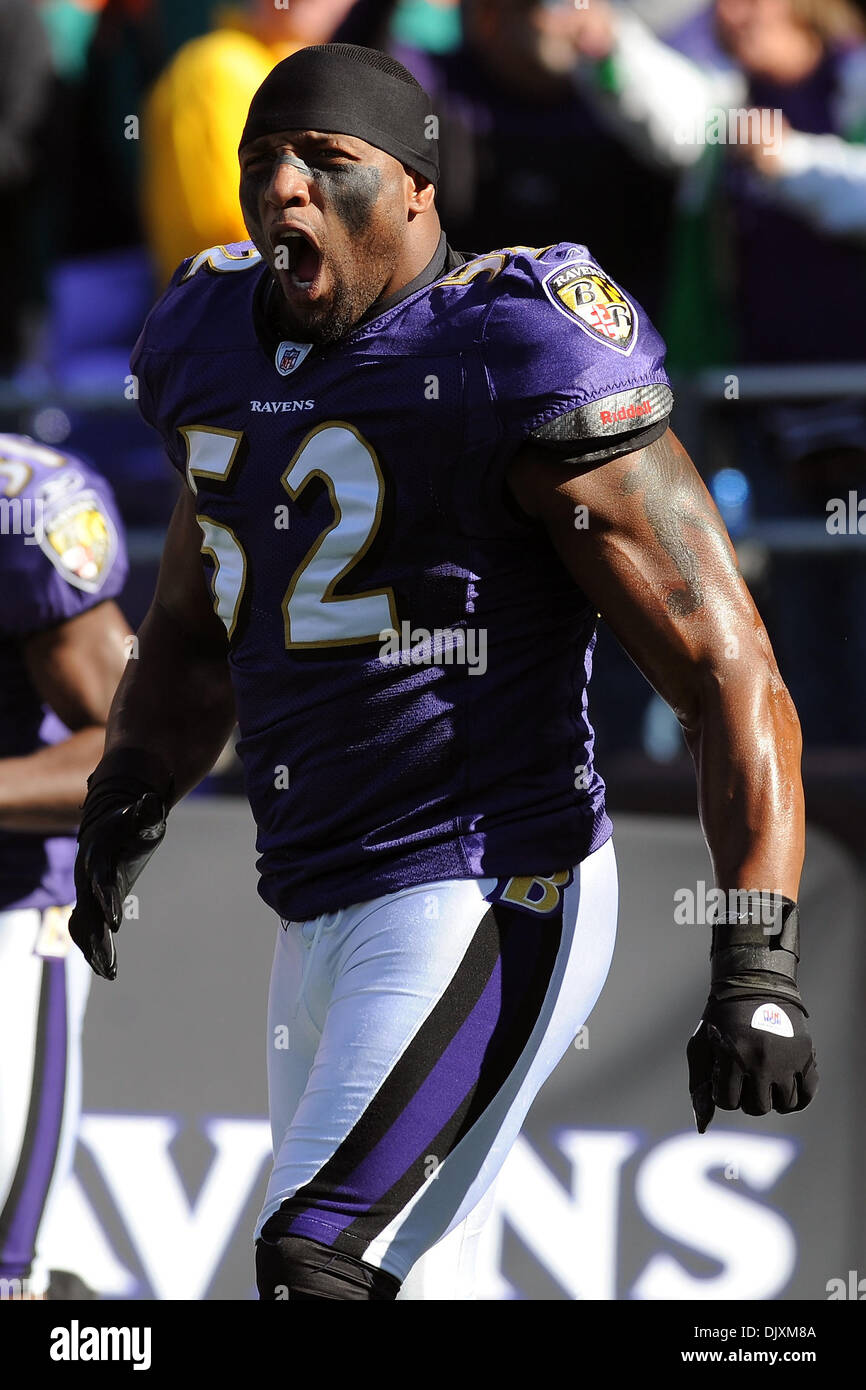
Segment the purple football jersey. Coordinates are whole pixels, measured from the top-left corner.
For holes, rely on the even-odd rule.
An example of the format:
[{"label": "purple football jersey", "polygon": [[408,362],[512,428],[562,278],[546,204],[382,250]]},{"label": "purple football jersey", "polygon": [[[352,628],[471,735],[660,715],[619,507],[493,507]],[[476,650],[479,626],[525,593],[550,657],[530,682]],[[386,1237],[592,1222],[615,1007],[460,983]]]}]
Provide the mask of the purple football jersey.
[{"label": "purple football jersey", "polygon": [[141,407],[196,495],[203,556],[217,611],[227,626],[246,786],[257,825],[261,895],[285,919],[303,919],[422,882],[465,877],[552,874],[584,858],[611,834],[586,705],[597,614],[558,559],[543,528],[524,517],[505,488],[507,464],[526,437],[569,416],[571,433],[609,448],[619,432],[664,420],[671,409],[663,343],[638,305],[607,277],[584,246],[565,243],[542,250],[515,247],[475,258],[367,317],[339,342],[324,348],[267,340],[255,311],[269,273],[250,242],[205,251],[181,266],[148,320],[132,358]]},{"label": "purple football jersey", "polygon": [[[79,459],[20,436],[0,434],[0,588],[4,597],[0,618],[0,758],[22,757],[66,738],[70,732],[50,707],[42,703],[28,675],[22,646],[29,636],[72,618],[121,591],[127,574],[127,559],[121,526],[112,493],[105,480]],[[66,905],[74,900],[73,871],[76,838],[0,831],[0,910]]]}]

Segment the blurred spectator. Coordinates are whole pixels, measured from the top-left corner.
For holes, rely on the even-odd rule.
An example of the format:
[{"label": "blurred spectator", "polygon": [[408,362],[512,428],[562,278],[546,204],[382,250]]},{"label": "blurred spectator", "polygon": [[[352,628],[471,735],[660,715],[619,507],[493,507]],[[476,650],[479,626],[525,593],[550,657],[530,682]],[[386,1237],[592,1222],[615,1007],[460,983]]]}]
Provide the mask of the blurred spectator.
[{"label": "blurred spectator", "polygon": [[65,78],[80,76],[85,65],[88,48],[98,21],[99,12],[104,6],[107,0],[39,0],[39,12],[50,42],[55,67],[59,75]]},{"label": "blurred spectator", "polygon": [[74,198],[70,198],[64,250],[66,254],[87,254],[141,244],[143,238],[138,203],[140,141],[128,118],[141,112],[145,94],[162,69],[171,51],[164,30],[164,4],[156,4],[151,0],[107,0],[88,51],[85,70],[74,94],[75,129]]},{"label": "blurred spectator", "polygon": [[[0,351],[0,374],[37,378],[56,341],[54,271],[70,257],[91,256],[105,250],[140,245],[142,237],[137,213],[136,140],[128,138],[128,114],[136,112],[136,94],[151,84],[166,56],[156,38],[155,0],[45,0],[0,0],[0,64],[3,80],[0,102],[0,251],[0,297],[6,329]],[[7,158],[25,162],[10,182]],[[125,47],[116,41],[122,29]]]},{"label": "blurred spectator", "polygon": [[0,230],[0,312],[4,329],[0,338],[0,374],[9,374],[19,362],[28,334],[29,320],[42,297],[40,260],[34,244],[35,218],[31,215],[51,94],[53,73],[48,38],[34,6],[27,0],[0,0]]},{"label": "blurred spectator", "polygon": [[356,44],[383,50],[388,48],[397,9],[401,0],[356,0],[345,18],[336,30],[333,36],[334,41]]},{"label": "blurred spectator", "polygon": [[401,0],[396,9],[391,29],[394,40],[433,52],[442,53],[451,51],[459,46],[461,35],[459,0]]},{"label": "blurred spectator", "polygon": [[387,50],[390,41],[438,53],[450,52],[459,45],[461,36],[461,0],[358,0],[334,36],[334,40]]},{"label": "blurred spectator", "polygon": [[[847,0],[716,0],[715,19],[718,38],[731,63],[727,67],[701,67],[663,43],[635,16],[595,0],[589,11],[546,11],[544,29],[556,41],[569,37],[585,60],[577,68],[578,82],[632,147],[659,166],[684,171],[679,232],[673,246],[670,314],[663,324],[673,366],[727,361],[862,360],[866,355],[861,324],[866,313],[866,89],[866,49],[863,22]],[[818,332],[803,318],[819,283],[845,287],[844,307]]]},{"label": "blurred spectator", "polygon": [[183,46],[157,81],[145,107],[142,125],[142,198],[146,234],[162,282],[166,281],[181,260],[207,246],[243,239],[247,236],[238,201],[237,147],[251,97],[275,63],[304,45],[326,42],[350,8],[353,0],[293,0],[289,9],[276,8],[272,0],[250,0],[244,9],[224,11],[214,31]]}]

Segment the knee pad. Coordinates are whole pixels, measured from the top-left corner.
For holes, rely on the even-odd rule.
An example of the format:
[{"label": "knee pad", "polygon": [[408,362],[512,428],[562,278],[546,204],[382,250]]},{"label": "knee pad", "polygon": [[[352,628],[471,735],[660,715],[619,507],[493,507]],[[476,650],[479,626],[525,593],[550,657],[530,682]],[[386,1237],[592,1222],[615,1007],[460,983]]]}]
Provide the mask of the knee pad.
[{"label": "knee pad", "polygon": [[260,1301],[307,1301],[321,1299],[365,1301],[394,1301],[401,1283],[397,1278],[354,1257],[334,1250],[306,1237],[283,1236],[271,1241],[263,1236],[256,1241],[256,1277]]}]

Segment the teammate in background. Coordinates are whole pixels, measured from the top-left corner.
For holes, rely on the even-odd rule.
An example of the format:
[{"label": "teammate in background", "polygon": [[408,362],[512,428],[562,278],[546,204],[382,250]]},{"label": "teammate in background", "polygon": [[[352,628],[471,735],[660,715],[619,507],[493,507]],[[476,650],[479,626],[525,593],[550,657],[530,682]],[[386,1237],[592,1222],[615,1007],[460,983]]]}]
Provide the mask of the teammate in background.
[{"label": "teammate in background", "polygon": [[126,582],[127,561],[120,523],[108,484],[78,459],[20,436],[0,435],[0,747],[0,1224],[0,1279],[18,1280],[31,1297],[81,1297],[83,1286],[74,1274],[50,1275],[40,1255],[54,1202],[72,1165],[80,1111],[81,1032],[90,976],[78,952],[71,951],[67,924],[73,898],[74,835],[89,773],[103,754],[105,720],[128,653],[128,626],[113,600]]},{"label": "teammate in background", "polygon": [[692,1102],[702,1132],[718,1107],[756,1114],[805,1108],[816,1087],[814,1056],[796,980],[804,821],[798,721],[719,515],[669,424],[672,401],[661,340],[641,309],[580,244],[505,248],[466,261],[441,232],[435,201],[438,155],[428,95],[401,65],[374,50],[326,44],[280,62],[255,95],[240,142],[241,200],[251,242],[206,250],[184,263],[149,318],[133,357],[142,408],[186,482],[169,530],[155,598],[110,714],[104,759],[92,777],[81,825],[71,934],[97,972],[113,979],[123,898],[163,836],[167,810],[209,771],[238,715],[247,788],[258,827],[260,893],[280,917],[270,994],[269,1083],[275,1162],[257,1232],[257,1281],[262,1300],[393,1300],[410,1270],[443,1238],[462,1243],[537,1093],[588,1016],[606,978],[615,936],[617,880],[603,783],[595,769],[586,695],[598,611],[679,717],[697,766],[701,816],[718,883],[732,906],[713,928],[711,992],[688,1052]]}]

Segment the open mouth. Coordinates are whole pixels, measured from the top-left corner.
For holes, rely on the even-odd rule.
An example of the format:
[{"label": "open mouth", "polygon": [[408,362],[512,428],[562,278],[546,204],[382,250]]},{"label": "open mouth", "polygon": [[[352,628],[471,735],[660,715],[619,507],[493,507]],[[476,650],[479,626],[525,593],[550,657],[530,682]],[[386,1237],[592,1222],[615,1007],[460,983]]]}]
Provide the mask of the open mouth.
[{"label": "open mouth", "polygon": [[276,253],[276,268],[286,273],[291,285],[300,292],[315,293],[322,265],[322,254],[307,233],[295,226],[276,230],[273,236],[273,243]]}]

